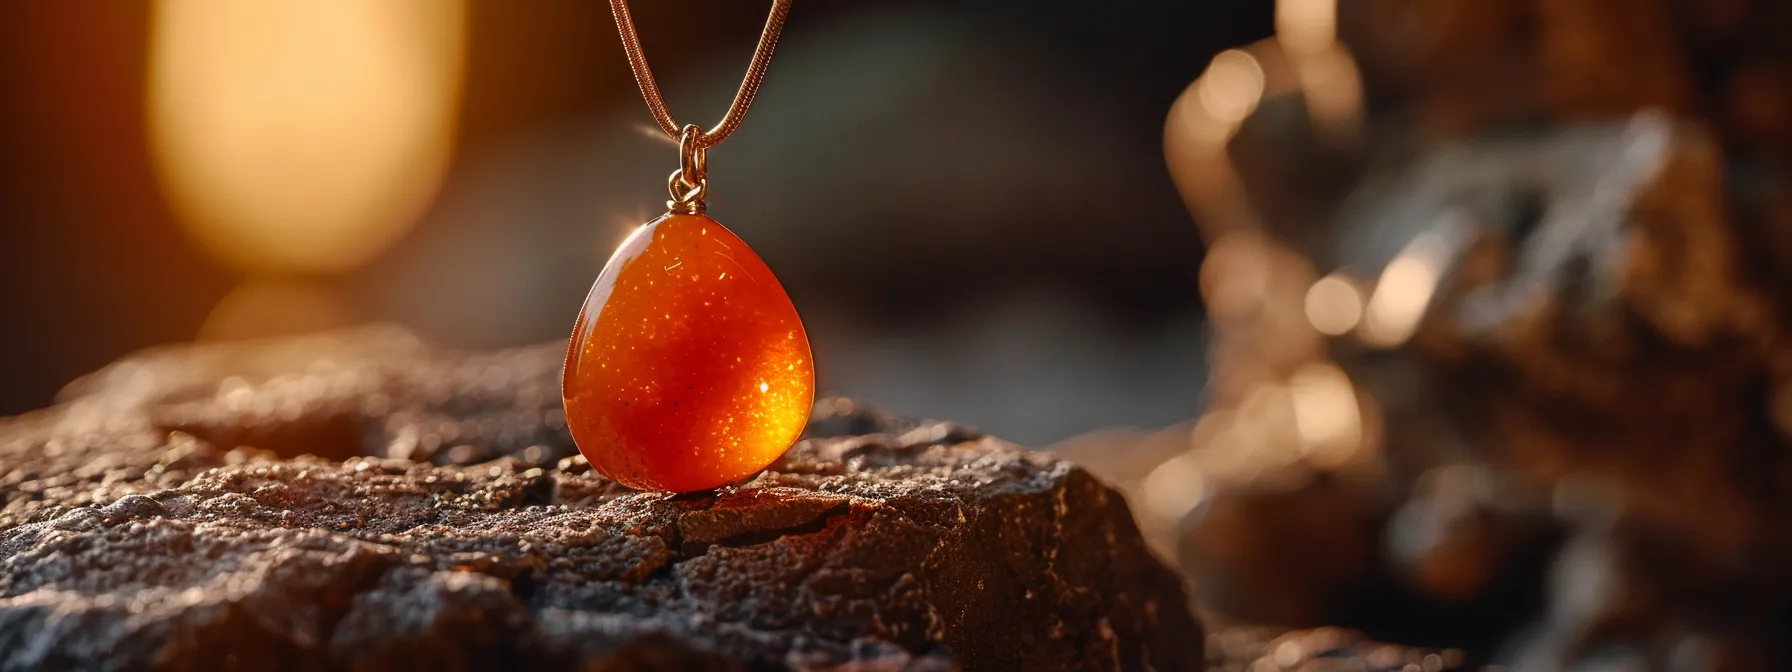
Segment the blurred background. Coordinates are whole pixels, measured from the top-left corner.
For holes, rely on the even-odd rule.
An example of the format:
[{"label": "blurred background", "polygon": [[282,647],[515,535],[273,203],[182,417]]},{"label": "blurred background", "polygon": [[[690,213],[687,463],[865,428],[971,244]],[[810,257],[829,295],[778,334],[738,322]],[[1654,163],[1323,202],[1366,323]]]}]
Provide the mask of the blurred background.
[{"label": "blurred background", "polygon": [[[604,3],[570,0],[517,3],[435,0],[346,3],[162,0],[125,2],[11,3],[0,14],[0,264],[0,415],[46,406],[63,384],[133,350],[156,343],[296,333],[367,321],[399,322],[440,343],[476,349],[564,339],[587,288],[625,230],[659,213],[676,152],[653,132]],[[1206,351],[1198,276],[1205,244],[1165,168],[1162,131],[1168,107],[1220,50],[1260,39],[1274,31],[1273,2],[894,1],[798,3],[748,124],[713,155],[711,213],[751,243],[781,277],[811,329],[821,385],[907,415],[953,418],[1035,446],[1110,425],[1162,426],[1191,416],[1199,409]],[[643,2],[635,11],[650,59],[680,120],[711,124],[728,105],[764,20],[764,3]]]}]

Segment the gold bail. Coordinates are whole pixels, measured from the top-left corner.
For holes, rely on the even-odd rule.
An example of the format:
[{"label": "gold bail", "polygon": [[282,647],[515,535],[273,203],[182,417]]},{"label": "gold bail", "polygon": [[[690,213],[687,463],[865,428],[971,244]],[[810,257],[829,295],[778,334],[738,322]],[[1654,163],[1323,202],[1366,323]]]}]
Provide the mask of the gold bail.
[{"label": "gold bail", "polygon": [[687,124],[681,129],[679,140],[680,167],[671,174],[668,180],[668,188],[671,199],[666,203],[669,211],[688,214],[702,214],[706,208],[703,199],[707,192],[707,150],[700,144],[702,129],[694,124]]}]

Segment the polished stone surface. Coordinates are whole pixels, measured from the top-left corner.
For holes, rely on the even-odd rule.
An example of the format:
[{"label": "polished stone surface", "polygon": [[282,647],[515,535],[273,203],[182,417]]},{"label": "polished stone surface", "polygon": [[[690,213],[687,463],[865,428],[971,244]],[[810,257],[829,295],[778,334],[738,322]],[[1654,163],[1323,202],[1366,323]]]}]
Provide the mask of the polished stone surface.
[{"label": "polished stone surface", "polygon": [[813,361],[804,327],[790,299],[768,267],[745,243],[707,215],[667,214],[639,228],[617,250],[594,285],[578,321],[568,353],[563,389],[568,424],[581,451],[597,470],[636,489],[686,492],[710,489],[749,477],[777,459],[802,432],[814,399]]}]

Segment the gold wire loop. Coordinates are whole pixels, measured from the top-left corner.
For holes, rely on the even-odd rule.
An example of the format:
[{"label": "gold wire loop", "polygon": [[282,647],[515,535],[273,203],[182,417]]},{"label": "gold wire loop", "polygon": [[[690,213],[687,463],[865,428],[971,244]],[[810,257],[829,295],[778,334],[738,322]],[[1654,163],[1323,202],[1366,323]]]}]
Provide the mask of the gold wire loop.
[{"label": "gold wire loop", "polygon": [[[773,5],[746,73],[724,118],[708,131],[699,133],[695,143],[701,149],[707,149],[720,143],[739,127],[760,87],[787,18],[792,0],[773,0]],[[631,69],[643,96],[657,124],[668,136],[676,139],[682,136],[681,127],[672,116],[644,55],[639,36],[625,0],[611,0],[610,4]]]},{"label": "gold wire loop", "polygon": [[699,142],[702,136],[702,129],[693,123],[682,127],[679,138],[680,167],[668,177],[668,191],[671,198],[667,203],[668,210],[690,214],[702,214],[706,208],[703,199],[707,192],[707,151]]},{"label": "gold wire loop", "polygon": [[670,198],[666,204],[669,211],[687,214],[703,214],[706,209],[704,198],[707,192],[707,181],[705,177],[694,181],[688,179],[682,167],[670,174],[667,185]]},{"label": "gold wire loop", "polygon": [[694,124],[688,124],[682,128],[679,138],[680,170],[683,181],[689,185],[705,183],[707,175],[707,149],[700,144],[702,129]]},{"label": "gold wire loop", "polygon": [[679,142],[680,166],[668,179],[669,211],[700,215],[706,209],[703,199],[707,192],[707,149],[720,143],[740,126],[761,85],[785,23],[793,0],[775,0],[746,73],[724,118],[707,133],[695,124],[679,125],[671,114],[645,57],[637,30],[625,0],[611,0],[610,5],[634,78],[656,122],[665,133]]}]

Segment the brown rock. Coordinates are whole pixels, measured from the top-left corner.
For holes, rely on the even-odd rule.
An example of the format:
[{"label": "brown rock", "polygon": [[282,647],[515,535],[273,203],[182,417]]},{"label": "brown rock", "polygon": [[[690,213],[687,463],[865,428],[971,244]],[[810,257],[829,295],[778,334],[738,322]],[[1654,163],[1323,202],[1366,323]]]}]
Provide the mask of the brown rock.
[{"label": "brown rock", "polygon": [[1545,119],[1556,121],[1599,119],[1652,107],[1685,116],[1696,110],[1693,75],[1677,10],[1666,3],[1617,0],[1346,0],[1339,5],[1340,33],[1363,68],[1364,80],[1378,107],[1408,115],[1402,126],[1415,122],[1430,137],[1460,137]]},{"label": "brown rock", "polygon": [[600,669],[1193,669],[1202,663],[1202,638],[1177,577],[1147,553],[1121,497],[1071,464],[943,424],[898,426],[824,400],[825,422],[855,433],[802,441],[769,470],[742,484],[696,495],[670,496],[621,489],[573,459],[554,388],[559,345],[477,356],[434,351],[399,331],[369,330],[263,344],[174,348],[129,359],[71,387],[64,405],[0,423],[0,668],[466,668],[514,665]]},{"label": "brown rock", "polygon": [[[1139,480],[1140,502],[1203,502],[1176,528],[1185,568],[1197,577],[1205,607],[1286,625],[1345,625],[1391,641],[1447,643],[1512,669],[1788,669],[1792,586],[1783,570],[1792,556],[1792,290],[1792,95],[1791,2],[1756,0],[1339,0],[1337,32],[1360,70],[1364,141],[1322,162],[1320,126],[1300,117],[1307,101],[1272,87],[1226,146],[1239,186],[1254,206],[1241,213],[1200,207],[1204,230],[1229,232],[1212,241],[1201,285],[1214,322],[1212,399],[1185,452],[1134,468],[1176,477]],[[1307,418],[1356,415],[1358,450],[1349,460],[1312,459],[1312,437],[1290,437],[1293,369],[1337,365],[1347,374],[1355,406],[1311,394]],[[1249,483],[1231,483],[1202,451],[1235,454]],[[1292,475],[1309,481],[1298,489],[1273,485]]]}]

